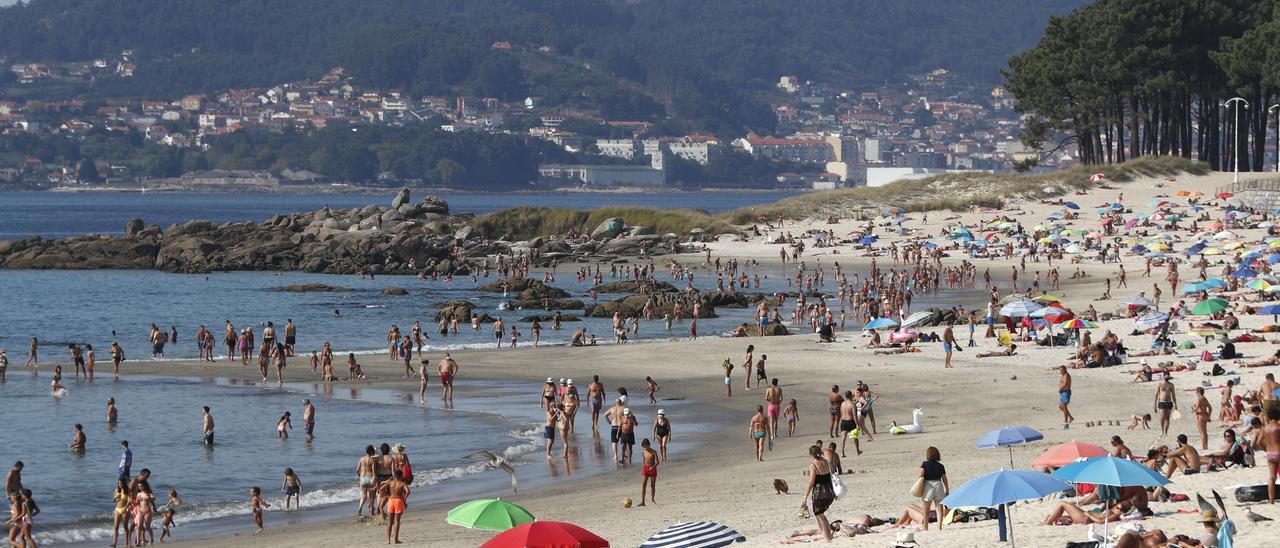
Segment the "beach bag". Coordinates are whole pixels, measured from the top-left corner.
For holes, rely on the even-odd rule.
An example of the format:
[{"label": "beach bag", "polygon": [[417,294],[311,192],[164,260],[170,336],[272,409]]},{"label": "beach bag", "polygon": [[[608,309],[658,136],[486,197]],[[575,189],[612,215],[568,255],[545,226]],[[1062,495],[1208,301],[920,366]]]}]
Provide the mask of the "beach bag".
[{"label": "beach bag", "polygon": [[405,483],[412,483],[413,479],[413,473],[412,468],[410,464],[406,462],[402,465],[401,470],[401,477]]},{"label": "beach bag", "polygon": [[910,490],[910,495],[914,497],[919,498],[923,497],[924,490],[925,486],[925,481],[922,475],[916,481],[913,485]]},{"label": "beach bag", "polygon": [[832,474],[831,479],[832,487],[835,497],[838,498],[842,497],[848,491],[847,487],[837,475]]},{"label": "beach bag", "polygon": [[1214,358],[1213,354],[1207,350],[1203,350],[1201,356],[1201,361],[1206,362],[1213,362]]}]

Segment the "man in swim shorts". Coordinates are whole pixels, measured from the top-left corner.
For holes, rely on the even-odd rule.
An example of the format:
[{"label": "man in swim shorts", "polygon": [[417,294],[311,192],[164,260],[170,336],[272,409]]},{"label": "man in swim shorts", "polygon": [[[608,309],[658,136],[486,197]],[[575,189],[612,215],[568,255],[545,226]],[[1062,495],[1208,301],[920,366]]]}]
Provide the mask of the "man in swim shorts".
[{"label": "man in swim shorts", "polygon": [[442,401],[447,405],[451,404],[453,397],[454,381],[459,368],[457,363],[448,352],[444,358],[438,362],[438,371],[442,387]]},{"label": "man in swim shorts", "polygon": [[593,431],[598,431],[598,423],[599,415],[603,405],[604,393],[604,388],[597,375],[593,375],[593,380],[588,386],[588,398],[590,401],[592,412]]},{"label": "man in swim shorts", "polygon": [[1170,373],[1165,373],[1162,381],[1156,390],[1153,408],[1159,414],[1162,436],[1167,436],[1172,411],[1177,408],[1175,387],[1171,381],[1172,377]]},{"label": "man in swim shorts", "polygon": [[634,430],[638,423],[637,419],[631,412],[629,408],[623,408],[623,418],[619,427],[619,444],[621,456],[623,463],[632,461],[633,450],[635,443],[635,434]]},{"label": "man in swim shorts", "polygon": [[212,447],[214,442],[214,430],[215,424],[210,411],[210,407],[206,406],[202,408],[203,412],[202,423],[203,435],[203,439],[206,446]]},{"label": "man in swim shorts", "polygon": [[850,434],[857,432],[856,411],[854,396],[852,391],[846,391],[844,395],[844,399],[839,408],[839,434],[841,437],[841,457],[847,457],[846,450],[847,441],[852,437],[854,441],[856,453],[861,455],[860,444],[857,436]]},{"label": "man in swim shorts", "polygon": [[1067,430],[1074,419],[1068,408],[1071,399],[1072,391],[1072,378],[1065,366],[1059,366],[1060,378],[1058,392],[1060,397],[1059,408],[1063,415],[1063,428]]},{"label": "man in swim shorts", "polygon": [[642,469],[642,495],[641,500],[638,506],[645,506],[646,486],[650,491],[650,500],[656,504],[656,484],[659,462],[658,453],[651,448],[650,440],[646,438],[641,441],[643,462]]},{"label": "man in swim shorts", "polygon": [[771,439],[777,437],[777,423],[781,408],[781,402],[783,398],[782,391],[778,384],[778,378],[773,378],[770,385],[766,390],[764,398],[767,404],[767,413],[769,421],[770,435]]},{"label": "man in swim shorts", "polygon": [[303,417],[304,427],[306,434],[306,441],[311,441],[314,439],[315,415],[315,407],[309,399],[304,399],[304,410]]},{"label": "man in swim shorts", "polygon": [[838,385],[833,385],[831,391],[828,395],[830,419],[829,430],[830,437],[835,438],[837,434],[837,428],[839,424],[840,409],[844,399],[840,394]]}]

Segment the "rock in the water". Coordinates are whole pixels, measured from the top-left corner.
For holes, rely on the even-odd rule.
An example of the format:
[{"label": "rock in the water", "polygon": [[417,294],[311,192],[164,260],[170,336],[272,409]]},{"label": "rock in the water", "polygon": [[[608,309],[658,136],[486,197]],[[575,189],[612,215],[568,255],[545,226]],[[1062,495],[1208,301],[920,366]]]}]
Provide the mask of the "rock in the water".
[{"label": "rock in the water", "polygon": [[350,291],[349,288],[316,283],[310,283],[306,284],[302,284],[290,285],[276,288],[277,291],[292,292],[331,292]]},{"label": "rock in the water", "polygon": [[433,214],[446,215],[450,212],[447,202],[434,195],[429,195],[419,205],[420,214]]},{"label": "rock in the water", "polygon": [[669,283],[661,281],[645,281],[623,280],[619,281],[610,282],[594,287],[598,292],[607,294],[616,293],[634,293],[663,292],[678,292],[677,288]]},{"label": "rock in the water", "polygon": [[137,235],[145,229],[145,225],[142,219],[138,218],[131,218],[127,223],[125,229],[125,237],[132,237]]},{"label": "rock in the water", "polygon": [[613,238],[620,235],[624,227],[623,219],[618,217],[614,217],[605,220],[592,231],[591,238],[596,240]]},{"label": "rock in the water", "polygon": [[772,321],[765,325],[763,336],[783,336],[790,335],[785,325],[778,321]]},{"label": "rock in the water", "polygon": [[[554,322],[555,316],[553,315],[533,315],[520,318],[518,321],[525,323],[530,323],[536,320],[540,322],[547,323]],[[577,322],[581,321],[580,317],[568,315],[561,315],[560,320],[562,322]]]},{"label": "rock in the water", "polygon": [[448,319],[454,319],[461,323],[466,323],[471,321],[474,304],[468,301],[457,300],[440,303],[440,310],[437,314],[436,318],[436,322]]},{"label": "rock in the water", "polygon": [[392,286],[384,288],[382,292],[383,295],[406,295],[409,293],[405,288]]},{"label": "rock in the water", "polygon": [[401,188],[393,200],[391,206],[394,210],[404,205],[410,203],[410,190],[407,188]]}]

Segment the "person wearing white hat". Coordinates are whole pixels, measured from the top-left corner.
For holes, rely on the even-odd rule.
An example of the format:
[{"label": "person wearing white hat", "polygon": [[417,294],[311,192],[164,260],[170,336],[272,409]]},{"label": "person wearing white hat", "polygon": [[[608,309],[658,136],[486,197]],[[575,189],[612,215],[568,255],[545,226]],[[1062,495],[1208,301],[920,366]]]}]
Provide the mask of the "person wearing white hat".
[{"label": "person wearing white hat", "polygon": [[553,378],[547,378],[541,392],[541,397],[540,406],[545,409],[548,409],[553,406],[557,394],[555,382]]},{"label": "person wearing white hat", "polygon": [[623,417],[619,430],[619,443],[621,450],[621,459],[619,462],[624,463],[631,462],[635,443],[635,431],[638,421],[629,408],[624,408],[622,413]]},{"label": "person wearing white hat", "polygon": [[667,461],[667,445],[671,438],[672,434],[670,421],[667,417],[664,409],[659,409],[652,427],[652,434],[655,440],[657,440],[659,447],[659,455],[662,461]]}]

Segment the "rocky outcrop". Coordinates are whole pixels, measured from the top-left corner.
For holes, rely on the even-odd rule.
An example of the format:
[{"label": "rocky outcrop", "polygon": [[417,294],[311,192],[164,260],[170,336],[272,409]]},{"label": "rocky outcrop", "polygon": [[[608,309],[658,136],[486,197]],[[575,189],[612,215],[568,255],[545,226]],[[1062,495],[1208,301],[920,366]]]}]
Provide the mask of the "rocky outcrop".
[{"label": "rocky outcrop", "polygon": [[436,304],[439,309],[435,321],[438,322],[445,319],[455,319],[460,323],[470,323],[475,305],[469,301],[455,300]]},{"label": "rocky outcrop", "polygon": [[405,288],[392,286],[391,287],[387,287],[382,290],[382,295],[401,296],[406,295],[409,293]]},{"label": "rocky outcrop", "polygon": [[310,283],[306,284],[300,284],[284,286],[275,288],[276,291],[289,292],[336,292],[351,291],[349,288],[316,283]]},{"label": "rocky outcrop", "polygon": [[636,293],[659,292],[675,292],[679,290],[670,283],[659,281],[641,281],[625,280],[606,283],[595,287],[599,293]]},{"label": "rocky outcrop", "polygon": [[684,292],[664,292],[645,295],[633,295],[597,304],[588,309],[586,315],[590,317],[611,317],[617,312],[624,317],[641,316],[646,303],[652,302],[655,317],[661,317],[665,314],[673,314],[676,303],[682,304],[684,317],[692,317],[695,304],[699,305],[699,318],[717,318],[714,302],[719,298],[712,293]]},{"label": "rocky outcrop", "polygon": [[[543,323],[549,323],[554,321],[555,317],[554,315],[531,315],[522,317],[517,321],[525,323],[530,323],[536,320]],[[562,322],[577,322],[582,321],[578,316],[566,315],[561,315],[560,320]]]},{"label": "rocky outcrop", "polygon": [[[431,195],[414,205],[409,190],[403,188],[387,207],[373,205],[343,210],[324,208],[316,211],[275,216],[263,222],[234,222],[217,224],[199,219],[164,229],[130,218],[122,236],[91,235],[58,240],[34,238],[0,242],[0,269],[151,269],[187,273],[245,270],[328,273],[413,274],[423,273],[466,274],[485,257],[522,251],[532,256],[535,265],[546,266],[553,261],[606,260],[613,257],[692,250],[679,244],[675,233],[658,236],[641,226],[626,232],[621,219],[609,219],[597,226],[593,240],[565,239],[564,235],[550,234],[520,242],[486,240],[473,214],[451,215],[447,202]],[[569,295],[560,289],[538,286],[528,294],[532,281],[523,281],[509,289],[521,301],[565,300]]]}]

